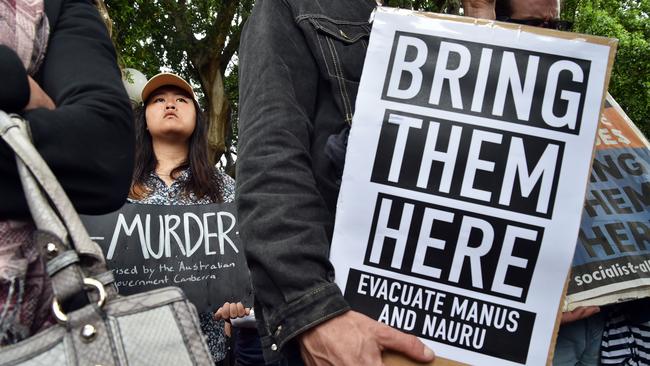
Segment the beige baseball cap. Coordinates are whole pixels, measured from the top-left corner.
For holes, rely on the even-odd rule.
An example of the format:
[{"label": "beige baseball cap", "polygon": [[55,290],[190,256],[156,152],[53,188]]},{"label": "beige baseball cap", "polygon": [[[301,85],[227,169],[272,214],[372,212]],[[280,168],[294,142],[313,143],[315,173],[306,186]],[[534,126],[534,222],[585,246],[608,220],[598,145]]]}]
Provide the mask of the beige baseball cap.
[{"label": "beige baseball cap", "polygon": [[174,86],[179,88],[187,92],[193,99],[197,99],[195,94],[190,84],[178,75],[171,73],[159,73],[148,80],[142,90],[141,95],[143,103],[145,103],[152,92],[159,88],[163,86]]}]

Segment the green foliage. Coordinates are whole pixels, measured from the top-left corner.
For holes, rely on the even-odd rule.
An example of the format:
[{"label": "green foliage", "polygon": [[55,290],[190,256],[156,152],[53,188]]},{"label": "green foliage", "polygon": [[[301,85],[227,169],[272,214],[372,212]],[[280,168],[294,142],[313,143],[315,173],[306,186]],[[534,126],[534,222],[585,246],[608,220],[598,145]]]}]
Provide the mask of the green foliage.
[{"label": "green foliage", "polygon": [[[225,0],[112,0],[107,2],[107,7],[114,24],[113,38],[121,58],[123,66],[136,68],[149,77],[163,70],[173,71],[192,81],[196,84],[200,84],[198,65],[201,56],[219,57],[227,45],[227,38],[238,38],[242,18],[247,16],[252,5],[252,0],[233,1]],[[234,4],[237,9],[233,16],[219,16]],[[230,59],[223,65],[224,70]]]},{"label": "green foliage", "polygon": [[[252,8],[253,0],[112,0],[107,2],[109,13],[114,22],[113,35],[123,66],[135,68],[150,76],[164,70],[176,72],[203,89],[202,105],[206,106],[210,101],[205,99],[206,91],[201,79],[201,65],[211,58],[222,58],[219,65],[224,76],[224,89],[230,103],[232,115],[232,129],[229,134],[232,141],[236,141],[237,133],[238,68],[233,57],[237,48],[241,26]],[[562,19],[574,21],[574,31],[584,33],[615,38],[619,39],[618,50],[608,90],[645,134],[650,137],[650,0],[562,0]],[[454,14],[460,14],[461,0],[384,0],[385,6]]]},{"label": "green foliage", "polygon": [[[139,70],[149,77],[159,72],[162,67],[172,63],[163,61],[162,55],[168,48],[172,50],[176,47],[169,45],[169,41],[165,40],[164,44],[158,44],[161,34],[171,32],[172,28],[168,22],[161,22],[162,14],[161,8],[148,1],[112,0],[107,3],[107,8],[114,24],[113,38],[117,48],[122,66],[134,68]],[[178,52],[172,52],[172,58],[178,58]],[[170,68],[176,72],[181,72],[181,68]]]},{"label": "green foliage", "polygon": [[[113,36],[122,66],[138,69],[150,77],[162,71],[171,71],[181,75],[202,91],[198,93],[202,106],[209,110],[209,90],[212,86],[205,83],[209,61],[217,60],[223,76],[224,91],[229,102],[231,119],[226,145],[231,146],[236,145],[237,135],[238,87],[238,71],[235,52],[237,48],[242,24],[250,13],[254,0],[111,0],[106,2],[108,12],[114,23]],[[460,0],[387,0],[385,5],[419,10],[444,12],[458,14],[460,7]]]},{"label": "green foliage", "polygon": [[563,4],[562,18],[574,21],[574,31],[584,33],[615,38],[619,40],[618,49],[610,81],[609,91],[628,115],[646,135],[650,137],[650,0],[568,0]]},{"label": "green foliage", "polygon": [[459,15],[460,6],[461,8],[460,0],[384,0],[383,4],[387,6],[400,8],[443,13]]},{"label": "green foliage", "polygon": [[[191,83],[197,91],[202,106],[208,113],[210,123],[209,142],[216,156],[227,150],[237,135],[227,128],[229,124],[236,125],[237,86],[237,72],[231,63],[238,48],[241,29],[251,10],[254,0],[112,0],[106,3],[109,14],[113,21],[113,38],[123,67],[131,67],[139,70],[149,77],[163,71],[170,71],[179,74]],[[234,112],[234,118],[230,118],[229,106]],[[229,74],[229,67],[235,71]],[[222,92],[226,95],[225,101]]]}]

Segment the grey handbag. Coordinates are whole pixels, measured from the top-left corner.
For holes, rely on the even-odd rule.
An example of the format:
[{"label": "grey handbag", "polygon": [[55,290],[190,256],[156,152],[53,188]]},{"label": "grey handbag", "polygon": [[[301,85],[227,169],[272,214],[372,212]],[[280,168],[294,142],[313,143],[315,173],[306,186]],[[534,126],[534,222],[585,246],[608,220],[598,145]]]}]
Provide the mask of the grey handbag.
[{"label": "grey handbag", "polygon": [[[31,213],[37,228],[35,243],[47,261],[47,272],[51,278],[55,298],[53,310],[59,324],[16,344],[0,348],[0,365],[173,365],[208,365],[213,363],[199,325],[197,311],[178,288],[170,287],[130,296],[117,295],[112,274],[107,268],[103,253],[97,244],[91,241],[76,212],[57,180],[30,141],[25,122],[17,116],[10,116],[0,110],[0,135],[16,153],[19,173]],[[66,314],[59,305],[84,292],[91,303]]]}]

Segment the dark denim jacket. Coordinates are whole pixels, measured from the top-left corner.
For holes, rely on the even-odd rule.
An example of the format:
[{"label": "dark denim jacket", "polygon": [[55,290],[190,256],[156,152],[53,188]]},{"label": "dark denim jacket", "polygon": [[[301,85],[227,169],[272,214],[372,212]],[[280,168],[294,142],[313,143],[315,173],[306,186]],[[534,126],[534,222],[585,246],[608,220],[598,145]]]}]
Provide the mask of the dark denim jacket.
[{"label": "dark denim jacket", "polygon": [[237,164],[237,197],[241,237],[246,247],[246,252],[256,294],[256,313],[267,360],[277,360],[279,352],[298,334],[349,309],[337,285],[333,284],[334,272],[328,258],[339,186],[339,176],[331,161],[324,152],[328,137],[341,133],[351,121],[370,31],[369,16],[376,5],[374,0],[258,0],[242,35],[239,57],[240,87],[239,154]]}]

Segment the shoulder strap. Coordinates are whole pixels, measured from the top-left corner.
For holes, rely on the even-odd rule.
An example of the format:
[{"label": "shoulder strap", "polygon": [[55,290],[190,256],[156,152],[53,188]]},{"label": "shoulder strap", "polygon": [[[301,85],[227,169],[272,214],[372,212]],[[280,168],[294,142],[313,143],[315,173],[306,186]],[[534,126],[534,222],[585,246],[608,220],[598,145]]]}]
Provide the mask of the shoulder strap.
[{"label": "shoulder strap", "polygon": [[[21,176],[21,181],[30,172],[46,196],[51,200],[52,204],[62,219],[72,241],[74,249],[80,254],[93,257],[100,262],[104,262],[104,256],[98,245],[91,241],[87,232],[73,206],[55,176],[27,137],[25,126],[20,129],[20,124],[25,122],[18,117],[11,118],[5,112],[0,112],[0,130],[3,138],[16,154],[20,162],[27,169],[19,169]],[[32,215],[36,214],[41,215],[43,211],[49,211],[55,215],[51,205],[42,206],[47,202],[42,199],[36,199],[31,201],[36,207],[30,207]],[[27,199],[35,197],[35,191],[25,191]],[[42,222],[49,227],[36,227],[40,229],[50,231],[49,222]],[[34,187],[30,184],[27,188]]]},{"label": "shoulder strap", "polygon": [[[17,116],[10,116],[0,110],[0,135],[15,153],[19,174],[32,217],[40,233],[34,240],[42,242],[39,249],[44,250],[48,261],[48,272],[52,278],[54,291],[57,299],[61,302],[83,289],[83,278],[87,276],[106,276],[107,268],[101,248],[91,240],[72,204],[54,175],[33,145],[29,138],[25,121]],[[52,247],[42,249],[43,245]]]}]

